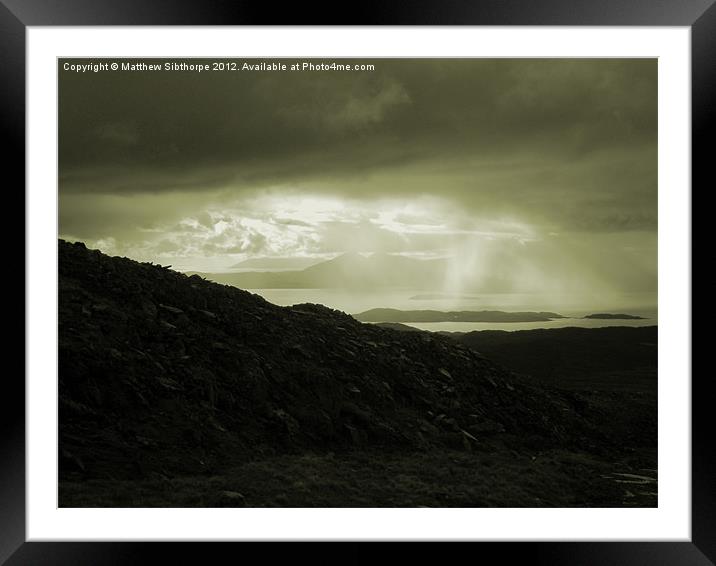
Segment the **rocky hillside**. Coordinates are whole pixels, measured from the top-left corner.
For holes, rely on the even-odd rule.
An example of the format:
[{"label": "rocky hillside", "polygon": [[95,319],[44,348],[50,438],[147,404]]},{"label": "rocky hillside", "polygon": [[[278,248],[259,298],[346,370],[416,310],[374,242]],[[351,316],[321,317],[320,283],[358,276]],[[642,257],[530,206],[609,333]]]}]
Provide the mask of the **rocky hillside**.
[{"label": "rocky hillside", "polygon": [[427,333],[408,333],[359,322],[345,314],[313,303],[281,308],[245,291],[185,275],[157,265],[113,257],[61,240],[59,244],[59,377],[61,478],[75,477],[119,479],[145,477],[151,474],[192,474],[209,472],[230,463],[305,451],[336,451],[372,448],[428,450],[438,448],[474,451],[497,435],[536,447],[593,445],[604,439],[579,412],[583,408],[577,396],[534,386],[449,338]]}]

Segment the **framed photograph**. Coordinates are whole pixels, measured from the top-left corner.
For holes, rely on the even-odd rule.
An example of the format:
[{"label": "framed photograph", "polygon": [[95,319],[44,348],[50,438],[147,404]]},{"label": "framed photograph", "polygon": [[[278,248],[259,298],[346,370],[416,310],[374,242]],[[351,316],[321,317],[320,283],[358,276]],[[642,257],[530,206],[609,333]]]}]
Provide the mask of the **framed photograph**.
[{"label": "framed photograph", "polygon": [[[25,387],[15,379],[17,414],[6,413],[1,558],[9,564],[114,563],[147,560],[151,549],[181,561],[206,560],[218,541],[351,543],[357,562],[369,560],[373,541],[474,541],[495,557],[555,564],[709,564],[716,554],[706,386],[691,375],[691,186],[705,170],[708,102],[713,94],[716,9],[707,1],[646,8],[626,1],[567,9],[555,1],[466,7],[462,2],[373,8],[350,22],[323,21],[327,14],[246,12],[177,1],[173,9],[103,3],[52,8],[33,2],[5,1],[2,9],[3,109],[10,166],[26,189]],[[346,545],[292,546],[341,560]]]}]

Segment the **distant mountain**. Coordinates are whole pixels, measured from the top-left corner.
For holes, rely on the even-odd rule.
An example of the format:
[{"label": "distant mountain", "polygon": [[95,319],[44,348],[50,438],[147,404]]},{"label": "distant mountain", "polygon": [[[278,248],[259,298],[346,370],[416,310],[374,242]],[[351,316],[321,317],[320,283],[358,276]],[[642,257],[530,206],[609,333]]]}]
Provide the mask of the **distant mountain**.
[{"label": "distant mountain", "polygon": [[[209,280],[246,289],[313,289],[317,288],[368,289],[400,288],[426,291],[411,298],[417,300],[465,297],[459,294],[448,295],[436,294],[435,290],[457,285],[466,293],[487,293],[524,291],[530,287],[521,282],[516,282],[513,273],[505,268],[495,268],[487,272],[481,269],[465,272],[464,266],[459,266],[452,258],[428,259],[418,259],[397,254],[377,253],[367,256],[354,252],[349,252],[328,260],[319,262],[301,269],[286,270],[277,266],[290,264],[277,261],[260,260],[236,264],[232,267],[243,271],[238,273],[198,272],[187,272],[188,275],[197,274]],[[244,271],[248,267],[255,271]]]},{"label": "distant mountain", "polygon": [[237,272],[221,272],[217,273],[203,272],[186,272],[188,276],[196,275],[207,280],[244,289],[290,289],[313,288],[300,270],[287,270],[285,271],[259,271]]},{"label": "distant mountain", "polygon": [[456,300],[475,299],[475,297],[471,295],[450,294],[440,293],[430,293],[426,294],[420,294],[409,297],[409,300],[427,301],[428,300]]},{"label": "distant mountain", "polygon": [[[360,254],[350,252],[326,261],[320,262],[300,270],[282,271],[260,271],[237,273],[196,273],[204,278],[220,283],[251,289],[292,288],[341,288],[345,289],[362,288],[410,287],[431,289],[442,286],[447,265],[446,260],[423,260],[390,254],[374,254],[367,257]],[[238,263],[236,267],[246,266]]]},{"label": "distant mountain", "polygon": [[590,314],[583,317],[583,318],[588,319],[595,319],[618,320],[642,320],[645,318],[640,316],[624,314],[598,313],[594,314]]},{"label": "distant mountain", "polygon": [[232,269],[276,270],[300,270],[323,261],[319,258],[301,257],[258,257],[244,260],[237,263],[231,266]]},{"label": "distant mountain", "polygon": [[356,319],[365,322],[393,322],[397,323],[418,322],[538,322],[564,318],[561,314],[550,312],[515,312],[493,311],[455,311],[447,312],[432,310],[422,310],[406,311],[388,308],[376,308],[354,315]]}]

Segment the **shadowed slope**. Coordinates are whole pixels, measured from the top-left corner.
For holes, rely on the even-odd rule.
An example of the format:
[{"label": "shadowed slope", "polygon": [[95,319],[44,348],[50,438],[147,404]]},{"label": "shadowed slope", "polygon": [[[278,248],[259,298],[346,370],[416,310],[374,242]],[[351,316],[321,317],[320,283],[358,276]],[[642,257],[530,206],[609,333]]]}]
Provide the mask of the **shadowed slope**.
[{"label": "shadowed slope", "polygon": [[[404,333],[360,323],[348,315],[319,305],[275,306],[250,293],[187,276],[156,266],[108,256],[60,241],[59,356],[60,364],[61,440],[65,461],[92,473],[122,474],[153,466],[195,470],[225,458],[250,458],[261,452],[274,453],[306,447],[321,449],[369,445],[421,446],[475,442],[475,431],[491,427],[519,435],[537,435],[542,443],[566,442],[574,436],[573,411],[566,399],[523,383],[471,350],[438,335]],[[429,422],[441,415],[442,425]]]},{"label": "shadowed slope", "polygon": [[423,332],[402,332],[356,321],[346,314],[313,303],[280,308],[253,294],[157,266],[109,256],[59,241],[59,358],[60,506],[388,506],[655,505],[653,490],[626,497],[619,473],[639,473],[639,468],[656,466],[650,437],[629,435],[612,415],[627,410],[610,397],[594,397],[551,389],[516,376],[449,337]]}]

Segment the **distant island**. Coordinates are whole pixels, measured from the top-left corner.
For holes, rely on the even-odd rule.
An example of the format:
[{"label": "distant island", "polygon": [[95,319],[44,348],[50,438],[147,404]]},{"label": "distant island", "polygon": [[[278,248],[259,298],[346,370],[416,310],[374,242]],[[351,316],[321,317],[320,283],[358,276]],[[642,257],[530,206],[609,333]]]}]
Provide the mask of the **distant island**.
[{"label": "distant island", "polygon": [[446,294],[437,293],[433,294],[421,294],[415,295],[410,297],[409,300],[439,300],[462,299],[472,299],[475,297],[468,295],[460,295]]},{"label": "distant island", "polygon": [[416,310],[406,311],[388,308],[377,308],[353,315],[358,320],[362,322],[381,322],[402,323],[411,322],[415,323],[436,322],[539,322],[567,318],[554,312],[515,312],[493,311],[453,311],[447,312],[431,310]]},{"label": "distant island", "polygon": [[393,322],[380,322],[375,325],[384,328],[408,332],[428,332],[422,329],[412,326],[406,325],[401,323]]},{"label": "distant island", "polygon": [[640,316],[618,313],[620,314],[604,313],[597,313],[593,314],[590,314],[583,317],[585,319],[596,319],[619,320],[642,320],[645,318]]}]

